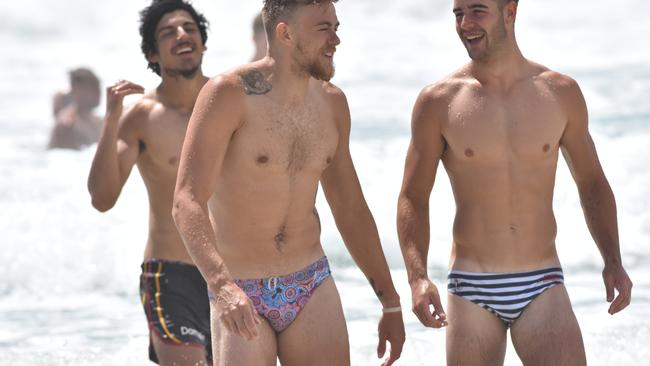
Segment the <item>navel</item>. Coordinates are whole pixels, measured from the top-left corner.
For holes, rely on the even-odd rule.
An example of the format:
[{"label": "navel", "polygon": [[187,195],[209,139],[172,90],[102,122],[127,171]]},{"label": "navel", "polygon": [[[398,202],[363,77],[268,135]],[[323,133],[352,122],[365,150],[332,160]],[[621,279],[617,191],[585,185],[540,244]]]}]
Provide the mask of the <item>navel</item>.
[{"label": "navel", "polygon": [[326,160],[326,164],[328,164],[328,165],[332,162],[332,158],[328,156]]},{"label": "navel", "polygon": [[545,144],[542,149],[544,153],[545,152],[549,152],[551,148],[550,144]]},{"label": "navel", "polygon": [[259,155],[256,160],[258,164],[264,164],[268,163],[269,159],[269,157],[265,155]]},{"label": "navel", "polygon": [[469,148],[467,148],[464,153],[465,153],[465,156],[470,158],[474,157],[475,154],[473,150]]},{"label": "navel", "polygon": [[176,157],[171,157],[168,161],[169,164],[173,166],[177,164],[178,160],[178,158]]}]

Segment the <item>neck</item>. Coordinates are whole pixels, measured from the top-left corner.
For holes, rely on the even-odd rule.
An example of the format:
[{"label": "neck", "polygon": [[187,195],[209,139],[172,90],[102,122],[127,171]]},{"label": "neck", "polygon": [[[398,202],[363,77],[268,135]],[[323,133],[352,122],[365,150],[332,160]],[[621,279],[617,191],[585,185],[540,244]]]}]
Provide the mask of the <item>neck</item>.
[{"label": "neck", "polygon": [[512,41],[506,43],[501,49],[497,50],[485,60],[472,60],[470,64],[471,73],[480,81],[484,83],[495,83],[507,85],[519,79],[523,69],[527,62],[520,50],[516,42],[513,37]]},{"label": "neck", "polygon": [[208,79],[203,74],[200,68],[194,77],[187,79],[179,75],[177,76],[171,76],[163,74],[162,80],[160,84],[156,89],[159,96],[163,99],[164,103],[174,108],[191,111],[194,105],[199,92]]},{"label": "neck", "polygon": [[308,90],[311,76],[303,71],[298,71],[300,68],[292,57],[286,52],[279,52],[270,49],[265,60],[269,60],[271,67],[271,75],[269,80],[273,86],[276,95],[283,100],[289,100],[300,101],[304,100]]}]

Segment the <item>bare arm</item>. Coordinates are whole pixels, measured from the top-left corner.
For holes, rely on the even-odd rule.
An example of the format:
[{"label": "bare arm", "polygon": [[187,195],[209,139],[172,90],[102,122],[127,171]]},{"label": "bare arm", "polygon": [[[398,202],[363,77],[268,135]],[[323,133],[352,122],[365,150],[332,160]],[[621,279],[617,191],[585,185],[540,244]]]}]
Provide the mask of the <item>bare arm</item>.
[{"label": "bare arm", "polygon": [[88,189],[90,193],[93,207],[103,212],[112,208],[117,200],[122,189],[139,154],[139,143],[137,138],[136,127],[138,116],[132,109],[123,116],[123,98],[127,95],[144,92],[143,87],[128,81],[124,81],[113,86],[107,88],[107,109],[103,129],[92,164],[88,180]]},{"label": "bare arm", "polygon": [[190,255],[206,280],[211,294],[211,299],[217,303],[218,315],[228,329],[235,331],[239,330],[239,334],[249,339],[258,335],[254,322],[258,320],[247,296],[237,287],[217,250],[215,233],[210,221],[207,203],[213,193],[231,137],[241,123],[243,110],[241,89],[221,78],[209,80],[200,92],[191,117],[182,150],[174,198],[173,217],[180,234]]},{"label": "bare arm", "polygon": [[[322,187],[346,247],[361,270],[366,276],[385,309],[399,307],[400,303],[399,296],[394,287],[388,266],[381,245],[375,222],[364,198],[349,151],[350,119],[350,114],[346,99],[342,92],[338,91],[333,96],[339,131],[339,140],[336,154],[330,166],[326,169],[321,178]],[[378,349],[378,353],[381,358],[385,351],[385,341],[388,340],[392,343],[390,356],[383,365],[390,365],[400,356],[405,337],[401,312],[384,313],[379,326],[380,343]]]},{"label": "bare arm", "polygon": [[[603,258],[605,265],[603,273],[607,295],[607,300],[612,303],[608,312],[613,314],[623,309],[630,303],[632,284],[623,267],[619,243],[616,205],[614,196],[600,164],[594,144],[588,130],[588,115],[585,100],[576,82],[565,77],[562,99],[568,114],[567,125],[561,140],[561,149],[578,188],[581,203],[589,230]],[[614,301],[614,289],[619,290],[619,294]]]},{"label": "bare arm", "polygon": [[[445,315],[441,305],[437,289],[429,279],[427,271],[427,259],[430,235],[429,226],[429,198],[435,179],[436,171],[444,150],[445,145],[440,126],[441,121],[440,110],[446,112],[446,104],[436,98],[436,86],[424,89],[419,96],[414,107],[412,118],[412,137],[406,158],[403,182],[398,202],[397,223],[400,245],[407,270],[409,283],[412,291],[413,310],[423,324],[432,327],[440,327],[445,325]],[[434,313],[429,310],[430,304],[434,306]]]}]

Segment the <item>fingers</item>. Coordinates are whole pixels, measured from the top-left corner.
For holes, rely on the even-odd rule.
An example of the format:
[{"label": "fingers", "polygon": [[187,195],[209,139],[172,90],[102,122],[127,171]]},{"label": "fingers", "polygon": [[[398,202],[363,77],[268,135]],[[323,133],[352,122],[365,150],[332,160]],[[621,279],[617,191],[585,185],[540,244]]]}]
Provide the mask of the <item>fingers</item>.
[{"label": "fingers", "polygon": [[[413,308],[413,311],[423,325],[433,328],[440,328],[445,326],[448,324],[446,320],[446,315],[442,309],[442,306],[438,300],[434,302],[432,298],[429,302],[424,302],[420,304]],[[433,312],[430,308],[430,305],[434,307]]]},{"label": "fingers", "polygon": [[107,94],[108,98],[115,97],[123,97],[127,95],[138,93],[144,93],[144,88],[139,85],[126,80],[122,80],[111,86],[107,87]]},{"label": "fingers", "polygon": [[386,346],[387,336],[380,329],[379,336],[379,341],[377,349],[377,354],[380,359],[384,356],[386,350]]},{"label": "fingers", "polygon": [[390,341],[390,353],[389,358],[385,361],[384,365],[386,366],[390,366],[391,365],[401,357],[402,350],[403,346],[403,342],[395,342],[391,340]]},{"label": "fingers", "polygon": [[434,308],[432,314],[432,315],[440,325],[442,327],[447,325],[448,324],[446,320],[446,314],[440,300],[439,296],[436,294],[431,294],[430,299],[430,301]]},{"label": "fingers", "polygon": [[249,341],[255,338],[259,335],[257,325],[255,321],[255,317],[250,309],[253,307],[249,305],[251,304],[246,304],[248,309],[244,311],[243,324],[246,329],[246,333],[250,336]]},{"label": "fingers", "polygon": [[630,304],[631,300],[631,293],[632,285],[630,281],[628,280],[621,285],[616,287],[619,292],[618,296],[613,300],[607,312],[612,315],[624,309]]},{"label": "fingers", "polygon": [[606,277],[605,275],[604,280],[604,282],[606,290],[606,298],[607,302],[612,302],[614,298],[614,288],[613,279],[610,277]]}]

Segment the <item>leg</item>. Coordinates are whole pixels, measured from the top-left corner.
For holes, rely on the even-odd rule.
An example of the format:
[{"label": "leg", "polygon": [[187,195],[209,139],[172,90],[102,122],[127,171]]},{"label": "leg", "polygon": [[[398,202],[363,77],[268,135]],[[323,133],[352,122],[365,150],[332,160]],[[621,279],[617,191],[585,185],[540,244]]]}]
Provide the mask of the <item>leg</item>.
[{"label": "leg", "polygon": [[152,330],[151,335],[151,340],[159,362],[159,365],[164,366],[179,365],[208,366],[207,355],[206,351],[203,345],[188,345],[182,344],[176,345],[164,342],[156,332]]},{"label": "leg", "polygon": [[280,333],[278,338],[279,358],[283,366],[299,366],[303,365],[318,366],[334,365],[339,366],[350,365],[350,355],[347,329],[338,292],[332,277],[329,277],[316,288],[308,302],[290,326]]},{"label": "leg", "polygon": [[448,308],[447,315],[449,324],[446,331],[446,343],[447,365],[461,365],[465,366],[480,365],[503,365],[506,348],[506,336],[507,330],[503,322],[485,309],[457,295],[448,294]]},{"label": "leg", "polygon": [[585,352],[579,325],[571,307],[570,301],[564,285],[557,285],[544,292],[531,302],[511,328],[511,336],[513,344],[524,365],[586,365]]},{"label": "leg", "polygon": [[262,318],[262,322],[258,327],[259,336],[253,340],[249,341],[238,335],[227,330],[218,319],[214,317],[215,309],[211,303],[211,318],[212,340],[214,363],[217,366],[247,366],[251,365],[260,366],[275,366],[277,359],[277,347],[276,334],[266,320]]}]

